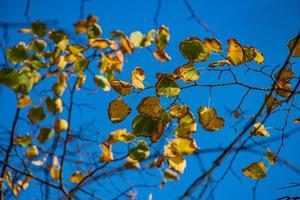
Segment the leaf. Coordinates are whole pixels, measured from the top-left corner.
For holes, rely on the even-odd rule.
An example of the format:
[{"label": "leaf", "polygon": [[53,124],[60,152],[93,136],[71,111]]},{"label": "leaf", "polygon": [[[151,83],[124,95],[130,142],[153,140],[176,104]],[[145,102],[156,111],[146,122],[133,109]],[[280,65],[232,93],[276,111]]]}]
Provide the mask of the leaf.
[{"label": "leaf", "polygon": [[31,108],[28,113],[28,117],[31,122],[32,123],[34,124],[44,120],[46,117],[45,113],[44,112],[42,107],[41,106],[37,106],[32,108]]},{"label": "leaf", "polygon": [[196,81],[198,80],[200,76],[200,72],[194,67],[193,63],[188,63],[186,64],[176,68],[173,74],[174,74],[174,78],[179,78],[183,80],[185,82],[191,82]]},{"label": "leaf", "polygon": [[68,122],[66,120],[62,119],[57,119],[54,124],[54,130],[58,133],[62,133],[60,132],[64,131],[68,129]]},{"label": "leaf", "polygon": [[73,45],[68,45],[67,48],[68,51],[73,54],[77,54],[81,53],[86,50],[86,48],[78,44],[71,44]]},{"label": "leaf", "polygon": [[198,150],[198,147],[194,139],[190,138],[176,138],[172,140],[165,146],[165,152],[164,154],[169,157],[180,156],[184,154],[192,155],[193,154]]},{"label": "leaf", "polygon": [[[276,107],[281,105],[282,103],[281,101],[275,98],[271,93],[270,97],[269,95],[270,94],[266,94],[265,97],[265,103],[268,113],[271,113]],[[270,98],[266,98],[268,97],[269,96],[269,97]]]},{"label": "leaf", "polygon": [[228,45],[227,52],[227,58],[232,65],[236,66],[242,64],[244,60],[244,52],[242,47],[236,39],[231,38],[227,40]]},{"label": "leaf", "polygon": [[154,41],[154,36],[156,31],[152,29],[145,35],[138,31],[132,32],[130,36],[130,41],[133,45],[133,46],[138,48],[147,47],[151,45]]},{"label": "leaf", "polygon": [[114,46],[117,44],[114,41],[106,39],[98,38],[95,39],[90,39],[88,45],[88,47],[96,48],[98,49],[102,49]]},{"label": "leaf", "polygon": [[19,108],[23,108],[27,106],[32,104],[32,102],[29,96],[27,95],[25,95],[18,98],[18,103],[17,107]]},{"label": "leaf", "polygon": [[175,79],[169,76],[165,75],[161,76],[163,77],[158,78],[160,79],[156,82],[155,88],[156,86],[156,95],[159,96],[165,96],[169,98],[176,96],[180,93],[180,86],[177,84]]},{"label": "leaf", "polygon": [[32,159],[38,156],[39,156],[39,152],[36,146],[34,145],[32,146],[30,146],[25,153],[25,157],[29,159]]},{"label": "leaf", "polygon": [[118,80],[112,80],[108,82],[110,83],[110,84],[113,89],[120,94],[124,96],[125,96],[129,95],[132,91],[132,87],[134,87],[127,82]]},{"label": "leaf", "polygon": [[60,30],[55,31],[53,30],[52,29],[49,33],[49,39],[53,41],[59,49],[64,50],[66,49],[69,43],[69,39],[68,35],[64,32]]},{"label": "leaf", "polygon": [[18,136],[14,139],[13,144],[15,145],[19,145],[23,147],[27,146],[31,144],[32,144],[32,137],[27,135],[20,135],[22,136]]},{"label": "leaf", "polygon": [[168,160],[169,167],[174,170],[181,174],[183,173],[186,167],[186,161],[183,157],[177,156],[175,157],[169,157]]},{"label": "leaf", "polygon": [[266,157],[268,161],[271,165],[274,165],[276,163],[277,159],[277,157],[275,153],[271,152],[270,148],[269,150],[268,148],[266,152]]},{"label": "leaf", "polygon": [[44,37],[47,33],[47,28],[44,22],[38,21],[36,21],[31,23],[31,28],[29,29],[20,29],[20,32],[23,33],[32,33],[38,37]]},{"label": "leaf", "polygon": [[53,180],[59,180],[60,174],[60,169],[52,166],[50,169],[50,175]]},{"label": "leaf", "polygon": [[205,61],[208,59],[209,55],[209,53],[205,48],[203,43],[199,38],[195,37],[190,37],[192,38],[188,38],[181,42],[179,46],[180,51],[184,58],[188,59],[191,62],[196,62]]},{"label": "leaf", "polygon": [[35,39],[30,42],[28,47],[31,51],[35,51],[36,53],[40,53],[46,48],[47,44],[44,40]]},{"label": "leaf", "polygon": [[103,76],[99,75],[95,75],[94,77],[94,81],[97,85],[97,86],[102,88],[103,90],[103,91],[107,92],[110,91],[111,88],[110,85],[109,81]]},{"label": "leaf", "polygon": [[215,131],[219,130],[224,127],[224,123],[225,123],[223,118],[219,118],[215,109],[214,108],[210,108],[202,106],[198,109],[198,113],[199,121],[201,125],[205,130],[210,131]]},{"label": "leaf", "polygon": [[36,166],[42,166],[47,159],[47,155],[42,158],[43,159],[37,160],[32,160],[31,163]]},{"label": "leaf", "polygon": [[196,132],[197,128],[197,124],[192,113],[190,111],[186,111],[188,112],[182,117],[178,119],[178,127],[174,130],[174,134],[179,137],[189,137],[192,133]]},{"label": "leaf", "polygon": [[261,179],[265,177],[266,177],[266,171],[267,169],[264,163],[262,162],[254,162],[244,169],[242,171],[244,175],[249,177],[250,178],[255,180],[257,179]]},{"label": "leaf", "polygon": [[131,76],[131,82],[132,84],[135,88],[143,90],[145,87],[143,83],[144,79],[145,79],[145,75],[144,71],[141,67],[137,67],[132,71]]},{"label": "leaf", "polygon": [[63,103],[61,99],[62,98],[53,98],[52,100],[52,98],[48,96],[46,99],[46,103],[47,109],[50,113],[54,114],[58,113],[62,113],[63,109]]},{"label": "leaf", "polygon": [[217,39],[213,38],[205,38],[203,44],[204,48],[208,51],[221,52],[222,48],[221,42]]},{"label": "leaf", "polygon": [[296,37],[292,39],[291,39],[288,44],[288,47],[291,52],[292,50],[292,49],[294,46],[295,45],[295,48],[295,49],[292,55],[294,57],[300,57],[300,41],[299,39],[296,45],[295,44],[296,41]]},{"label": "leaf", "polygon": [[291,92],[291,83],[289,82],[281,81],[277,81],[277,82],[275,86],[275,92],[280,96],[285,98],[289,98],[292,93]]},{"label": "leaf", "polygon": [[140,169],[140,165],[139,161],[132,159],[131,157],[127,157],[125,164],[125,167],[128,169]]},{"label": "leaf", "polygon": [[209,67],[214,68],[220,66],[228,65],[231,63],[227,60],[222,60],[214,62],[210,64],[209,63]]},{"label": "leaf", "polygon": [[9,48],[6,49],[6,54],[8,61],[12,63],[12,64],[16,64],[23,63],[29,56],[29,51],[28,53],[27,48],[25,44],[26,43],[20,42],[17,46]]},{"label": "leaf", "polygon": [[254,47],[255,55],[254,59],[253,59],[256,63],[261,64],[264,62],[264,57],[262,53],[260,51],[255,48]]},{"label": "leaf", "polygon": [[52,138],[54,134],[54,130],[52,128],[46,127],[44,128],[40,128],[38,137],[37,138],[40,144],[44,144],[47,141]]},{"label": "leaf", "polygon": [[0,70],[0,84],[2,84],[13,89],[17,87],[19,81],[18,74],[16,70],[12,68],[5,67]]},{"label": "leaf", "polygon": [[280,71],[275,74],[275,78],[283,82],[287,82],[291,80],[293,77],[294,79],[294,73],[292,69],[288,67],[287,67],[283,68],[283,69],[280,74],[280,78],[279,75],[279,73]]},{"label": "leaf", "polygon": [[126,53],[127,51],[130,55],[131,54],[134,52],[134,48],[133,45],[128,38],[122,31],[117,30],[112,32],[111,31],[110,36],[114,38],[119,38],[120,40],[121,48],[122,52]]},{"label": "leaf", "polygon": [[101,150],[102,148],[102,153],[99,159],[100,162],[109,162],[113,161],[114,157],[113,158],[112,146],[108,144],[103,143],[101,144],[100,145]]},{"label": "leaf", "polygon": [[145,141],[141,140],[139,140],[137,146],[129,150],[128,156],[134,160],[141,161],[145,159],[150,155],[150,151],[149,146]]},{"label": "leaf", "polygon": [[144,98],[143,98],[137,107],[137,109],[139,112],[139,113],[143,115],[151,118],[153,119],[157,118],[156,119],[160,117],[163,111],[162,107],[160,105],[160,99],[157,97],[146,97]]},{"label": "leaf", "polygon": [[106,141],[107,144],[114,144],[118,142],[120,142],[131,143],[134,139],[135,141],[136,136],[128,132],[127,129],[123,128],[119,129],[110,133],[109,137]]},{"label": "leaf", "polygon": [[153,52],[153,56],[158,60],[162,62],[168,62],[171,58],[167,53],[163,51],[158,49],[159,50],[157,50]]},{"label": "leaf", "polygon": [[293,121],[293,123],[298,124],[300,123],[300,118],[295,118]]},{"label": "leaf", "polygon": [[270,135],[268,131],[267,131],[262,123],[258,122],[257,122],[253,125],[254,129],[252,131],[251,129],[251,134],[255,136],[262,136],[269,137]]},{"label": "leaf", "polygon": [[74,183],[79,183],[83,180],[85,176],[82,172],[78,171],[75,171],[71,176],[69,179],[69,182]]},{"label": "leaf", "polygon": [[123,121],[126,117],[127,116],[131,113],[131,108],[125,103],[121,97],[118,98],[114,100],[109,103],[108,115],[110,120],[113,122],[111,123],[117,123]]},{"label": "leaf", "polygon": [[179,180],[179,178],[178,174],[174,171],[170,169],[166,169],[164,172],[164,175],[165,179],[170,180],[175,180],[175,181]]},{"label": "leaf", "polygon": [[189,110],[189,107],[184,105],[182,105],[182,106],[176,103],[172,105],[170,109],[170,115],[173,117],[177,118],[181,118],[186,115],[186,114]]},{"label": "leaf", "polygon": [[167,27],[163,25],[161,26],[160,26],[157,32],[157,36],[155,42],[157,49],[161,50],[163,51],[166,47],[167,43],[168,44],[170,40],[170,35],[168,27]]},{"label": "leaf", "polygon": [[55,83],[54,85],[53,83],[52,90],[57,96],[61,96],[63,95],[66,88],[66,85],[64,84],[59,83]]}]

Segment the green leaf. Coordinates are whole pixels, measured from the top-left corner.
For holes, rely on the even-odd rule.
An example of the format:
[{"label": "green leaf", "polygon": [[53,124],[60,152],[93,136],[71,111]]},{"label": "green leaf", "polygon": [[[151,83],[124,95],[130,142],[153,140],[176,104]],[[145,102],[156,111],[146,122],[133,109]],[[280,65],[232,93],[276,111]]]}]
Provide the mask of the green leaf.
[{"label": "green leaf", "polygon": [[177,84],[175,79],[171,77],[166,75],[162,75],[156,83],[155,88],[156,86],[156,92],[157,96],[166,96],[169,98],[176,96],[180,93],[180,86]]},{"label": "green leaf", "polygon": [[52,138],[54,134],[54,130],[52,128],[46,127],[44,128],[40,128],[38,137],[37,138],[40,144],[44,144],[47,141]]},{"label": "green leaf", "polygon": [[46,103],[47,109],[50,113],[54,114],[59,113],[61,113],[63,109],[63,103],[61,99],[59,98],[53,98],[52,100],[52,98],[48,96],[46,99]]},{"label": "green leaf", "polygon": [[29,110],[28,117],[30,121],[34,124],[44,120],[46,117],[45,113],[44,112],[42,107],[41,106],[38,106],[34,107]]},{"label": "green leaf", "polygon": [[42,52],[45,48],[46,48],[47,44],[44,40],[33,39],[35,40],[32,40],[29,44],[29,49],[32,51],[34,51],[38,53]]},{"label": "green leaf", "polygon": [[129,143],[133,141],[136,137],[136,136],[128,132],[127,129],[123,128],[121,129],[119,129],[110,133],[109,137],[106,141],[106,143],[111,144],[117,143],[118,142],[122,142]]},{"label": "green leaf", "polygon": [[47,28],[45,24],[46,23],[44,23],[40,21],[35,21],[37,22],[33,22],[31,25],[31,29],[32,33],[39,37],[44,37],[47,33]]},{"label": "green leaf", "polygon": [[89,39],[98,38],[100,38],[102,35],[102,31],[101,27],[97,24],[95,24],[91,27],[90,27],[86,33]]},{"label": "green leaf", "polygon": [[26,43],[20,42],[17,46],[9,48],[6,49],[6,54],[8,61],[12,63],[12,64],[16,64],[24,62],[29,56],[29,53],[25,44]]},{"label": "green leaf", "polygon": [[94,77],[94,81],[97,85],[97,86],[102,88],[103,90],[107,92],[108,91],[110,91],[111,87],[110,88],[110,84],[106,77],[99,75],[95,75]]},{"label": "green leaf", "polygon": [[149,144],[142,140],[139,140],[137,146],[129,150],[129,157],[133,159],[134,160],[141,161],[147,158],[150,155]]},{"label": "green leaf", "polygon": [[18,83],[19,79],[18,80],[18,75],[16,70],[12,68],[5,67],[1,69],[0,74],[0,84],[2,84],[13,89],[14,88],[15,88]]},{"label": "green leaf", "polygon": [[176,68],[173,74],[174,74],[175,77],[173,78],[179,78],[185,82],[191,82],[196,81],[198,80],[200,76],[200,72],[194,67],[193,63],[188,63],[186,64]]},{"label": "green leaf", "polygon": [[198,38],[196,37],[192,37],[186,39],[180,43],[179,48],[182,55],[191,62],[194,62],[205,61],[208,59],[209,55],[209,53],[205,48],[202,41]]}]

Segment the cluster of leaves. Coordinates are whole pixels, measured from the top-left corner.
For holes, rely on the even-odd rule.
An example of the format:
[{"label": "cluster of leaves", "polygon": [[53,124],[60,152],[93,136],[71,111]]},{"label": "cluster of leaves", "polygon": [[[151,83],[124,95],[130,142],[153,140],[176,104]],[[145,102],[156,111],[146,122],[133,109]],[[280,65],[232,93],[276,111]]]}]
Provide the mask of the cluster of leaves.
[{"label": "cluster of leaves", "polygon": [[[76,89],[80,90],[88,77],[86,72],[90,67],[90,61],[98,61],[99,74],[92,75],[95,84],[105,92],[109,92],[111,88],[121,96],[111,101],[108,108],[108,116],[112,123],[118,123],[124,120],[131,113],[132,109],[121,97],[129,95],[135,90],[140,91],[145,89],[144,81],[146,76],[142,67],[136,67],[131,74],[131,83],[118,79],[116,73],[122,71],[126,54],[133,54],[136,49],[148,47],[154,43],[156,50],[152,53],[156,59],[163,62],[168,62],[172,58],[164,51],[170,39],[169,29],[165,26],[161,26],[158,30],[151,30],[145,34],[138,31],[131,33],[129,38],[121,31],[117,30],[110,33],[110,39],[102,38],[102,29],[98,23],[98,17],[90,16],[85,20],[78,21],[74,26],[76,34],[85,34],[88,40],[86,45],[70,43],[69,37],[63,30],[48,30],[43,22],[33,22],[30,29],[21,29],[21,33],[30,33],[35,36],[27,45],[22,42],[6,51],[7,59],[15,67],[5,67],[0,70],[0,83],[12,89],[18,96],[18,109],[29,107],[28,116],[30,123],[37,124],[46,119],[47,115],[55,115],[56,119],[51,126],[39,127],[39,135],[35,138],[29,135],[19,135],[14,138],[14,144],[26,148],[25,155],[33,165],[40,166],[47,160],[47,155],[43,155],[41,159],[37,159],[40,155],[37,145],[42,145],[46,143],[56,134],[60,134],[64,131],[69,131],[68,121],[59,117],[64,108],[63,98],[65,90],[68,86],[68,80],[72,76],[76,77]],[[208,61],[212,53],[220,54],[223,59],[209,64],[209,69],[229,65],[237,66],[253,61],[261,65],[264,60],[263,54],[253,46],[243,46],[235,39],[227,39],[228,47],[226,51],[227,56],[223,55],[221,42],[214,38],[206,38],[202,40],[196,37],[186,39],[180,43],[179,48],[183,57],[187,59],[187,63],[176,68],[173,73],[156,73],[155,95],[144,97],[136,107],[138,114],[132,122],[131,133],[125,127],[114,131],[100,145],[102,152],[99,158],[99,162],[109,162],[114,161],[113,146],[120,142],[129,143],[136,141],[136,146],[128,150],[127,158],[124,164],[126,168],[140,168],[140,163],[148,158],[151,152],[150,143],[159,142],[169,123],[176,121],[178,125],[165,146],[163,152],[148,164],[149,169],[155,167],[164,169],[164,179],[169,180],[179,180],[179,174],[183,173],[187,165],[184,155],[191,155],[197,153],[198,147],[192,136],[197,130],[197,120],[188,105],[177,104],[175,100],[168,108],[163,108],[160,103],[160,97],[177,98],[183,88],[178,84],[179,79],[186,83],[192,83],[200,79],[200,73],[194,65],[194,63]],[[198,110],[198,122],[205,131],[213,132],[222,129],[225,125],[225,120],[218,116],[217,109],[210,107],[200,106]],[[44,101],[40,104],[31,100],[30,93],[35,86],[43,80],[54,76],[58,79],[51,87],[52,93],[44,98]],[[276,76],[276,93],[283,98],[289,98],[291,85],[289,81],[295,76],[291,69],[287,68]],[[253,179],[265,178],[267,168],[263,162],[255,162],[244,169],[243,173]],[[15,195],[19,194],[21,188],[25,190],[31,177],[27,176],[23,181],[13,183],[10,173],[7,169],[6,176],[7,182]],[[53,180],[60,180],[62,171],[58,157],[54,155],[50,173]],[[270,136],[269,132],[265,129],[263,124],[257,122],[250,133],[255,136]],[[270,95],[266,100],[266,107],[269,113],[277,106],[281,106],[281,101]],[[68,180],[72,183],[80,183],[86,175],[82,172],[76,170]],[[276,163],[276,155],[268,150],[266,155],[271,164]],[[294,56],[299,56],[299,44]]]}]

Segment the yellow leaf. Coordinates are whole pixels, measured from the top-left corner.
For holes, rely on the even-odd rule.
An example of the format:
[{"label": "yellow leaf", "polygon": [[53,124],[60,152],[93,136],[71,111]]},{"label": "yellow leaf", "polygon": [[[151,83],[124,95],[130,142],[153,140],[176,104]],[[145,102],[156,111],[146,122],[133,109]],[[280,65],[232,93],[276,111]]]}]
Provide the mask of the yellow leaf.
[{"label": "yellow leaf", "polygon": [[[271,113],[274,109],[275,108],[278,106],[279,106],[283,103],[281,101],[275,98],[271,93],[270,97],[269,94],[266,94],[265,97],[265,104],[268,112]],[[267,100],[268,95],[269,97]]]},{"label": "yellow leaf", "polygon": [[174,170],[181,174],[183,173],[186,167],[186,161],[183,157],[177,156],[175,157],[169,157],[168,160],[169,167]]},{"label": "yellow leaf", "polygon": [[83,173],[79,171],[75,171],[71,176],[69,179],[70,182],[73,183],[80,183],[84,178],[85,177]]},{"label": "yellow leaf", "polygon": [[90,39],[88,45],[88,47],[92,47],[94,48],[101,49],[110,47],[114,45],[116,45],[114,41],[109,40],[107,39],[97,38],[95,39]]},{"label": "yellow leaf", "polygon": [[215,131],[219,130],[224,127],[224,123],[225,123],[223,118],[219,118],[215,109],[213,108],[208,108],[203,106],[198,109],[198,111],[199,121],[203,128],[208,131]]},{"label": "yellow leaf", "polygon": [[162,62],[168,62],[171,58],[167,53],[162,50],[159,49],[153,52],[153,56],[158,60]]},{"label": "yellow leaf", "polygon": [[108,82],[110,83],[110,84],[113,89],[120,94],[124,96],[129,95],[131,93],[132,89],[133,86],[131,85],[127,82],[118,80],[112,80]]},{"label": "yellow leaf", "polygon": [[249,166],[242,170],[244,175],[250,177],[252,179],[257,180],[255,179],[260,179],[266,177],[266,171],[267,169],[264,163],[262,162],[255,162],[249,165]]},{"label": "yellow leaf", "polygon": [[232,64],[235,66],[242,64],[244,60],[244,53],[243,49],[239,43],[236,39],[235,39],[232,38],[227,40],[228,45],[227,54],[227,58],[230,62]]},{"label": "yellow leaf", "polygon": [[220,41],[214,38],[205,38],[204,41],[203,46],[204,44],[204,48],[208,51],[220,52],[222,50],[222,46]]},{"label": "yellow leaf", "polygon": [[13,144],[15,145],[19,145],[23,147],[30,145],[32,142],[32,137],[27,135],[20,135],[22,136],[18,136],[14,139]]},{"label": "yellow leaf", "polygon": [[255,52],[255,56],[253,60],[257,63],[260,64],[262,64],[264,61],[264,57],[262,53],[258,50],[255,48],[254,47]]},{"label": "yellow leaf", "polygon": [[178,119],[178,127],[174,130],[174,134],[179,137],[189,137],[191,134],[192,133],[196,132],[197,128],[197,124],[192,113],[190,111],[186,111],[188,112],[182,117]]},{"label": "yellow leaf", "polygon": [[108,114],[109,118],[112,122],[113,123],[117,123],[123,121],[126,117],[128,115],[131,113],[131,108],[124,102],[122,98],[118,98],[110,102],[109,105]]},{"label": "yellow leaf", "polygon": [[156,86],[156,92],[157,96],[166,96],[169,98],[176,96],[180,93],[180,86],[177,84],[175,79],[170,76],[164,75],[159,78],[159,79],[156,83],[155,88]]},{"label": "yellow leaf", "polygon": [[100,143],[101,150],[102,148],[102,153],[99,159],[100,162],[109,162],[113,161],[114,157],[113,158],[112,146],[108,144],[102,143],[101,145]]},{"label": "yellow leaf", "polygon": [[29,96],[28,95],[24,95],[24,96],[18,98],[18,106],[16,107],[21,108],[23,108],[27,106],[32,104],[32,102]]},{"label": "yellow leaf", "polygon": [[179,178],[178,174],[174,171],[170,169],[166,169],[164,172],[164,177],[168,180],[179,180]]},{"label": "yellow leaf", "polygon": [[158,118],[160,117],[163,111],[162,107],[160,105],[160,99],[157,97],[146,97],[142,99],[137,108],[137,109],[139,112],[141,114],[145,116],[149,117],[153,119]]},{"label": "yellow leaf", "polygon": [[258,136],[262,136],[269,137],[270,135],[268,131],[267,131],[262,123],[258,122],[256,122],[253,126],[254,128],[251,132],[252,135]]},{"label": "yellow leaf", "polygon": [[125,163],[125,167],[129,169],[140,169],[140,165],[139,161],[135,160],[128,156]]},{"label": "yellow leaf", "polygon": [[220,66],[228,65],[231,63],[227,60],[222,60],[214,62],[210,64],[209,63],[209,67],[214,68]]},{"label": "yellow leaf", "polygon": [[47,159],[47,156],[43,157],[42,159],[38,160],[32,160],[31,163],[36,166],[42,166]]},{"label": "yellow leaf", "polygon": [[94,81],[97,85],[97,86],[102,88],[104,92],[105,91],[106,92],[110,91],[111,87],[109,82],[106,77],[105,77],[101,75],[95,75],[94,77]]},{"label": "yellow leaf", "polygon": [[107,144],[112,144],[116,143],[120,141],[127,143],[129,143],[133,141],[136,137],[136,136],[128,132],[127,129],[123,128],[121,129],[119,129],[110,133],[109,137],[106,141]]},{"label": "yellow leaf", "polygon": [[176,138],[171,141],[165,146],[165,150],[164,154],[169,157],[180,156],[184,154],[193,155],[198,149],[197,145],[194,139],[190,138]]},{"label": "yellow leaf", "polygon": [[173,117],[177,118],[181,118],[186,115],[186,114],[189,110],[189,107],[184,105],[182,106],[176,103],[172,105],[170,109],[170,115]]},{"label": "yellow leaf", "polygon": [[141,67],[137,67],[132,71],[131,76],[131,81],[133,86],[138,89],[144,89],[145,86],[144,86],[143,82],[145,78],[145,74],[143,69]]},{"label": "yellow leaf", "polygon": [[34,146],[30,146],[25,153],[25,157],[29,158],[27,159],[32,159],[38,156],[39,156],[39,152],[36,146],[32,145]]},{"label": "yellow leaf", "polygon": [[60,176],[60,168],[59,161],[57,156],[53,156],[52,167],[51,165],[50,171],[50,175],[53,180],[59,180]]},{"label": "yellow leaf", "polygon": [[126,53],[127,51],[130,55],[131,54],[134,52],[134,48],[133,45],[128,38],[124,33],[118,30],[114,31],[110,33],[111,37],[118,38],[120,39],[121,47],[122,52]]},{"label": "yellow leaf", "polygon": [[176,68],[173,74],[174,74],[174,78],[179,78],[183,80],[185,82],[189,82],[196,81],[198,80],[200,76],[200,72],[194,67],[193,63],[188,63],[186,64]]},{"label": "yellow leaf", "polygon": [[272,165],[276,163],[277,159],[277,157],[275,153],[271,152],[270,148],[269,150],[268,148],[266,152],[266,157],[270,164]]},{"label": "yellow leaf", "polygon": [[291,84],[290,82],[280,81],[281,80],[277,81],[276,85],[275,86],[275,92],[282,97],[287,98],[289,98],[292,93],[290,92],[291,90]]},{"label": "yellow leaf", "polygon": [[60,132],[64,131],[68,129],[68,122],[66,120],[62,119],[57,119],[55,122],[54,126],[54,130],[58,133],[62,133]]},{"label": "yellow leaf", "polygon": [[56,98],[52,99],[52,98],[48,96],[46,99],[46,103],[47,109],[50,113],[54,114],[58,113],[62,113],[63,109],[63,103],[61,98]]}]

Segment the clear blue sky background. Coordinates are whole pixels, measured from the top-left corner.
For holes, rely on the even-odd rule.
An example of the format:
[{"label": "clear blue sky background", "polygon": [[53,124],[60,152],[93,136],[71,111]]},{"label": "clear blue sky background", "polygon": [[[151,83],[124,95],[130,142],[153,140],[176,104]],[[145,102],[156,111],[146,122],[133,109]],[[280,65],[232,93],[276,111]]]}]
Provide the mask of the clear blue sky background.
[{"label": "clear blue sky background", "polygon": [[[226,49],[226,40],[232,37],[236,38],[244,45],[251,45],[256,47],[265,54],[265,64],[273,66],[283,63],[289,52],[286,46],[288,41],[295,36],[300,29],[300,0],[253,0],[249,1],[231,0],[201,0],[189,0],[190,3],[198,16],[216,33],[216,37],[221,41]],[[145,70],[147,77],[146,81],[150,84],[155,84],[155,72],[171,72],[178,66],[186,62],[179,52],[178,45],[185,38],[195,36],[200,38],[213,37],[194,21],[188,19],[190,14],[182,0],[162,0],[162,5],[158,19],[158,24],[163,24],[169,27],[171,35],[171,41],[166,51],[173,59],[167,63],[161,63],[155,60],[147,50],[137,50],[135,54],[127,58],[123,73],[117,76],[123,80],[130,81],[130,71],[137,66],[142,66]],[[128,35],[134,31],[139,30],[145,33],[151,29],[156,27],[153,20],[157,5],[157,0],[90,0],[85,3],[84,16],[91,14],[97,15],[104,32],[104,37],[108,37],[110,32],[116,29],[120,29]],[[225,108],[232,108],[237,105],[244,90],[234,88],[221,88],[213,90],[210,105],[218,109],[219,114],[228,120],[224,129],[215,133],[206,132],[198,125],[198,131],[195,135],[198,144],[202,149],[220,146],[225,147],[236,135],[229,126],[236,122],[229,115]],[[53,28],[61,28],[73,35],[76,41],[84,41],[83,37],[74,35],[72,26],[79,18],[80,1],[56,0],[49,1],[31,0],[31,6],[29,12],[30,20],[59,20]],[[107,116],[107,107],[109,102],[118,96],[116,92],[104,93],[100,91],[96,94],[76,95],[76,101],[87,103],[95,107],[94,111],[87,110],[82,116],[77,109],[74,114],[73,119],[74,128],[79,123],[94,120],[104,137],[111,131],[123,127],[131,130],[131,121],[138,113],[134,110],[127,119],[116,125],[112,125]],[[240,181],[230,173],[222,182],[215,192],[215,199],[252,199],[252,188],[255,183],[241,174],[241,169],[255,161],[262,160],[264,156],[242,153],[232,167],[240,178]],[[300,176],[278,163],[268,170],[268,177],[260,181],[257,190],[257,199],[275,199],[286,194],[295,195],[300,195],[300,189],[279,190],[275,188],[287,185],[291,182],[300,182]],[[198,159],[189,156],[187,169],[178,182],[170,182],[162,189],[141,189],[136,199],[145,199],[152,190],[153,199],[174,199],[183,193],[192,181],[200,175]],[[26,0],[0,0],[0,22],[27,22],[24,13]],[[16,104],[12,91],[2,87],[0,102],[1,107],[0,118],[0,123],[7,127],[11,126],[14,110]],[[195,114],[200,105],[208,105],[208,88],[196,88],[183,91],[181,96],[186,104],[190,105],[191,109]],[[280,155],[295,165],[300,166],[299,134],[286,141],[284,149]],[[248,117],[255,113],[263,101],[264,93],[250,95],[244,107],[247,112]],[[133,173],[125,172],[124,177],[134,183],[140,183],[144,181],[150,184],[155,183],[160,179]],[[9,40],[6,45],[11,46],[16,44],[20,41],[26,41],[30,40],[30,35],[20,35],[17,29],[11,28],[8,33]],[[206,72],[207,63],[196,64],[202,75],[200,82],[213,82],[217,80]],[[251,84],[258,86],[269,87],[269,83],[250,73],[241,80],[250,80]],[[271,129],[282,122],[282,116],[278,115],[266,124],[273,137],[280,135],[280,132]],[[152,89],[137,97],[133,95],[125,98],[126,102],[134,108],[139,100],[146,95],[155,95]],[[35,196],[39,187],[35,185],[26,195],[21,195],[19,199],[39,199],[41,196]],[[201,156],[205,167],[209,167],[218,154],[206,154]],[[100,196],[106,199],[112,198],[111,193],[95,186],[89,188],[103,191]],[[127,187],[122,178],[114,178],[115,183],[123,190]],[[215,178],[221,177],[225,168],[219,168],[214,174]],[[103,184],[111,189],[109,180],[104,180]],[[274,150],[278,147],[279,143],[268,146]],[[88,79],[87,86],[93,88],[92,81]],[[21,125],[18,130],[25,133],[24,129],[25,125]],[[69,175],[77,168],[71,165]],[[162,99],[163,105],[167,105],[169,101]],[[155,175],[160,173],[156,170],[152,170]],[[290,123],[288,129],[295,128]],[[3,45],[3,39],[0,34],[0,39]],[[26,110],[22,113],[26,117]],[[297,116],[292,113],[291,118]],[[227,158],[225,165],[229,163]],[[1,35],[4,30],[0,30]],[[1,54],[1,63],[3,58]]]}]

